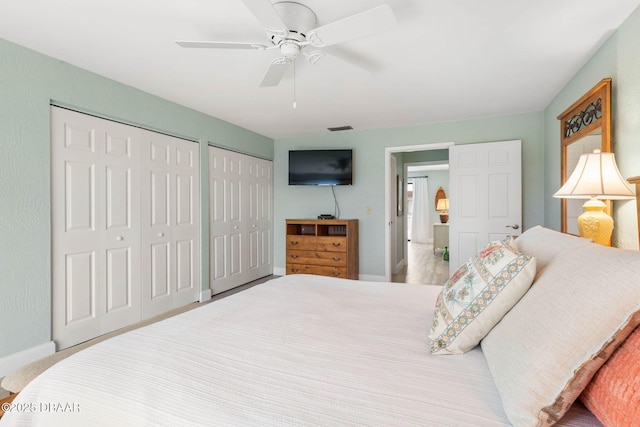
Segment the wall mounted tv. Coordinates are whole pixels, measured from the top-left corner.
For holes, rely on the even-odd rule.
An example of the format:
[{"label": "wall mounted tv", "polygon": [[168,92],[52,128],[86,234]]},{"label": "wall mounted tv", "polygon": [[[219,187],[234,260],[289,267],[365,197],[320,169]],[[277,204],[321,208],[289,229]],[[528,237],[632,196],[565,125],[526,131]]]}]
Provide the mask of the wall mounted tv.
[{"label": "wall mounted tv", "polygon": [[289,185],[352,185],[352,149],[326,149],[324,150],[293,150],[289,151]]}]

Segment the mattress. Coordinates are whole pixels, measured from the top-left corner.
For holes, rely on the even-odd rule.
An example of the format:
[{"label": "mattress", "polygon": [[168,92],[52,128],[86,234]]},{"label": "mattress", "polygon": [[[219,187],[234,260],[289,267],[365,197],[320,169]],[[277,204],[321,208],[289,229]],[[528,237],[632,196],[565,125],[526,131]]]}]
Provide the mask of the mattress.
[{"label": "mattress", "polygon": [[[306,275],[292,275],[281,277],[166,320],[108,339],[59,362],[31,382],[14,401],[14,408],[0,422],[1,426],[312,426],[508,426],[501,402],[480,348],[459,356],[430,356],[427,335],[436,298],[441,288],[435,286],[357,281]],[[600,425],[586,409],[576,406],[558,425]]]}]

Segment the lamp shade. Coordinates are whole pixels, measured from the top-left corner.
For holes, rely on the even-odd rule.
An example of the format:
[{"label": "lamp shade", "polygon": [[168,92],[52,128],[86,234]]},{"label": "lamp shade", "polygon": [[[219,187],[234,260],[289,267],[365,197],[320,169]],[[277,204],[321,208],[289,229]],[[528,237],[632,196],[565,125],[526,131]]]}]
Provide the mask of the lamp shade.
[{"label": "lamp shade", "polygon": [[439,199],[437,205],[436,209],[439,211],[444,211],[449,209],[449,199],[445,199],[447,198],[443,199]]},{"label": "lamp shade", "polygon": [[617,167],[613,153],[603,153],[596,149],[593,153],[584,154],[580,156],[578,163],[572,174],[565,183],[554,195],[554,197],[561,198],[588,199],[592,198],[613,200],[614,199],[625,199],[634,198],[635,194],[628,184],[622,177]]}]

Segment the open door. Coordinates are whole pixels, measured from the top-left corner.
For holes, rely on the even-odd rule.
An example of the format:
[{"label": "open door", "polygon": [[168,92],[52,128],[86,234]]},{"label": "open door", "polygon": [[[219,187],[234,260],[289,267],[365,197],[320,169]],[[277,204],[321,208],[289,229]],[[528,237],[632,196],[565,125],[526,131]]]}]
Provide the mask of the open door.
[{"label": "open door", "polygon": [[521,231],[522,211],[521,180],[521,140],[456,145],[449,148],[450,175],[450,221],[450,274],[456,271],[461,264],[491,241],[502,239],[509,235],[519,235]]}]

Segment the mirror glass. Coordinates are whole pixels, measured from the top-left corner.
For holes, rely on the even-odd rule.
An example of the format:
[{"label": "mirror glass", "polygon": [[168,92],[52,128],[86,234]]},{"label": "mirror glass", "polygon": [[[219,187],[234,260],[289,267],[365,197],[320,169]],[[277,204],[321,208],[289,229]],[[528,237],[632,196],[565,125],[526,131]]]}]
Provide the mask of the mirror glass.
[{"label": "mirror glass", "polygon": [[[567,147],[566,162],[566,166],[569,176],[576,167],[579,159],[582,154],[592,153],[596,149],[602,149],[602,140],[600,130],[599,130],[574,142]],[[565,232],[571,234],[578,235],[577,219],[583,212],[582,206],[586,200],[578,199],[566,199],[566,228]]]}]

